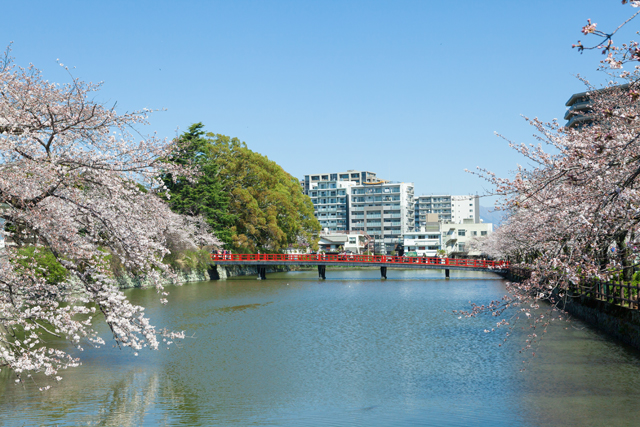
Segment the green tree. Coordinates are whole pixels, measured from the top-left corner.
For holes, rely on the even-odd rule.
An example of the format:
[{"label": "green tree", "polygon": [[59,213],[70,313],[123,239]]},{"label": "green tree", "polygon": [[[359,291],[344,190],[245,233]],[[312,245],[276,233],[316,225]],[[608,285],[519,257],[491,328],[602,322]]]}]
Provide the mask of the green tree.
[{"label": "green tree", "polygon": [[195,165],[201,172],[196,182],[180,176],[174,178],[170,174],[163,176],[163,181],[169,190],[170,198],[169,202],[172,210],[178,213],[195,216],[202,215],[211,227],[218,238],[227,244],[233,244],[233,233],[231,228],[234,224],[235,218],[229,211],[229,198],[227,193],[222,187],[222,182],[219,177],[217,164],[214,160],[212,146],[206,138],[202,123],[197,123],[190,126],[189,130],[181,135],[178,141],[180,151],[169,160],[180,165]]},{"label": "green tree", "polygon": [[[202,123],[196,123],[181,137],[182,155],[171,160],[198,164],[202,174],[194,184],[180,178],[176,183],[170,182],[172,177],[166,177],[165,181],[171,192],[171,205],[180,213],[202,213],[209,222],[217,236],[238,250],[253,252],[257,250],[270,251],[279,251],[289,246],[317,248],[318,235],[321,227],[313,214],[313,206],[309,197],[303,194],[298,180],[286,172],[277,164],[266,157],[247,148],[246,144],[238,139],[219,134],[208,133],[204,135]],[[211,208],[204,209],[207,199],[211,201]]]}]

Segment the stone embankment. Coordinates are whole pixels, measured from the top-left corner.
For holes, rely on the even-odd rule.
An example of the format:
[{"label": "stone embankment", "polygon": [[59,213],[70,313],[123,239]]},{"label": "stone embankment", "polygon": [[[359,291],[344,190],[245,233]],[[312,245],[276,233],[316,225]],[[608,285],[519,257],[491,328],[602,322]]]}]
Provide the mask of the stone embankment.
[{"label": "stone embankment", "polygon": [[[581,295],[577,295],[563,302],[561,301],[558,307],[562,309],[574,317],[614,338],[639,350],[640,350],[640,311],[631,309]],[[529,278],[529,272],[524,269],[512,268],[506,278],[511,281],[521,281]]]},{"label": "stone embankment", "polygon": [[637,349],[640,350],[640,312],[611,304],[606,302],[580,296],[570,300],[568,300],[563,309],[576,318]]},{"label": "stone embankment", "polygon": [[[252,275],[257,275],[256,266],[246,266],[230,265],[226,266],[218,265],[210,265],[208,269],[194,269],[184,272],[180,272],[179,274],[184,283],[191,282],[215,280],[225,280],[232,277]],[[144,277],[121,276],[117,278],[121,289],[134,288],[146,288],[154,285]],[[271,266],[267,268],[267,273],[290,271],[287,266]],[[171,283],[168,279],[166,284]]]}]

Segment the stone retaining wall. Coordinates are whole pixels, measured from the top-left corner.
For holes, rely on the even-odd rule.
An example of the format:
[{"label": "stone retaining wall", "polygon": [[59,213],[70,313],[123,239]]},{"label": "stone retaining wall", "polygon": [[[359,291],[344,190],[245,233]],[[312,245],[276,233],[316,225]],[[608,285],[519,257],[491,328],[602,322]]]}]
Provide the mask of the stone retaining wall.
[{"label": "stone retaining wall", "polygon": [[[640,350],[640,311],[621,307],[613,304],[580,295],[567,300],[563,307],[561,302],[558,307],[566,311],[574,317],[614,338],[619,340],[639,350]],[[529,277],[529,273],[526,269],[512,268],[506,278],[511,281],[522,281]]]},{"label": "stone retaining wall", "polygon": [[[251,275],[256,275],[257,271],[256,266],[227,265],[226,265],[214,265],[210,271],[211,279],[209,280],[225,280],[231,277]],[[290,270],[289,266],[269,266],[266,271],[267,273],[291,271]]]},{"label": "stone retaining wall", "polygon": [[[240,276],[255,275],[257,274],[256,266],[222,265],[210,265],[208,270],[192,270],[179,273],[184,283],[191,282],[217,280],[225,280],[228,278]],[[121,289],[134,288],[146,288],[152,286],[152,283],[143,277],[132,277],[133,276],[121,276],[117,278],[119,285]],[[291,271],[287,266],[271,266],[267,268],[267,273]],[[170,284],[169,280],[164,284]]]},{"label": "stone retaining wall", "polygon": [[581,296],[568,301],[564,308],[568,313],[582,321],[635,348],[640,350],[640,312],[637,310],[632,310],[597,300]]}]

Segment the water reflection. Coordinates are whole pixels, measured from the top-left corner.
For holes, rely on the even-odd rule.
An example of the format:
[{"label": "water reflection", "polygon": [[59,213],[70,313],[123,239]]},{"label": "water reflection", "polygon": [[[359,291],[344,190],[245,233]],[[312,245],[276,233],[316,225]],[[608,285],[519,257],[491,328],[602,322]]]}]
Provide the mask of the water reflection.
[{"label": "water reflection", "polygon": [[5,425],[277,425],[448,426],[627,425],[638,415],[632,404],[640,395],[640,367],[637,353],[605,339],[588,329],[576,329],[566,324],[555,324],[524,373],[519,372],[523,360],[518,353],[521,343],[517,337],[500,348],[501,336],[482,332],[494,319],[456,319],[450,310],[465,308],[468,300],[484,303],[504,294],[502,282],[476,272],[446,282],[438,272],[394,271],[387,281],[380,281],[378,270],[344,271],[329,271],[328,281],[318,282],[315,272],[282,273],[259,282],[253,278],[191,284],[171,289],[170,305],[161,309],[154,290],[132,290],[127,293],[134,303],[145,305],[156,324],[187,332],[191,337],[168,351],[142,353],[138,358],[117,349],[86,350],[82,367],[68,372],[62,383],[47,393],[38,393],[36,385],[15,386],[5,370],[0,375],[0,414]]}]

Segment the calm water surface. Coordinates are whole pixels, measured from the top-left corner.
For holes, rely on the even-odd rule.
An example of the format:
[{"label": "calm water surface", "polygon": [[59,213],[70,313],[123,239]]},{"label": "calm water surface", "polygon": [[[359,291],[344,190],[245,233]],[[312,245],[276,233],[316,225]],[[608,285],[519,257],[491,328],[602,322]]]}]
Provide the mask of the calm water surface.
[{"label": "calm water surface", "polygon": [[438,271],[389,270],[389,280],[381,281],[377,270],[327,270],[327,281],[318,281],[315,272],[295,272],[269,275],[266,281],[244,278],[224,281],[196,283],[170,288],[170,304],[162,308],[154,290],[131,290],[126,293],[133,302],[144,305],[155,324],[186,332],[193,337],[160,352],[142,351],[139,356],[112,348],[84,349],[83,366],[63,373],[64,380],[47,393],[37,392],[37,384],[15,385],[9,372],[0,372],[0,424],[5,425],[112,425],[437,426],[597,426],[640,425],[640,355],[577,323],[557,323],[547,335],[522,373],[521,336],[513,337],[499,348],[503,335],[482,332],[496,321],[489,317],[459,320],[450,311],[468,307],[468,301],[485,303],[504,295],[504,282],[484,273],[454,273],[447,282]]}]

